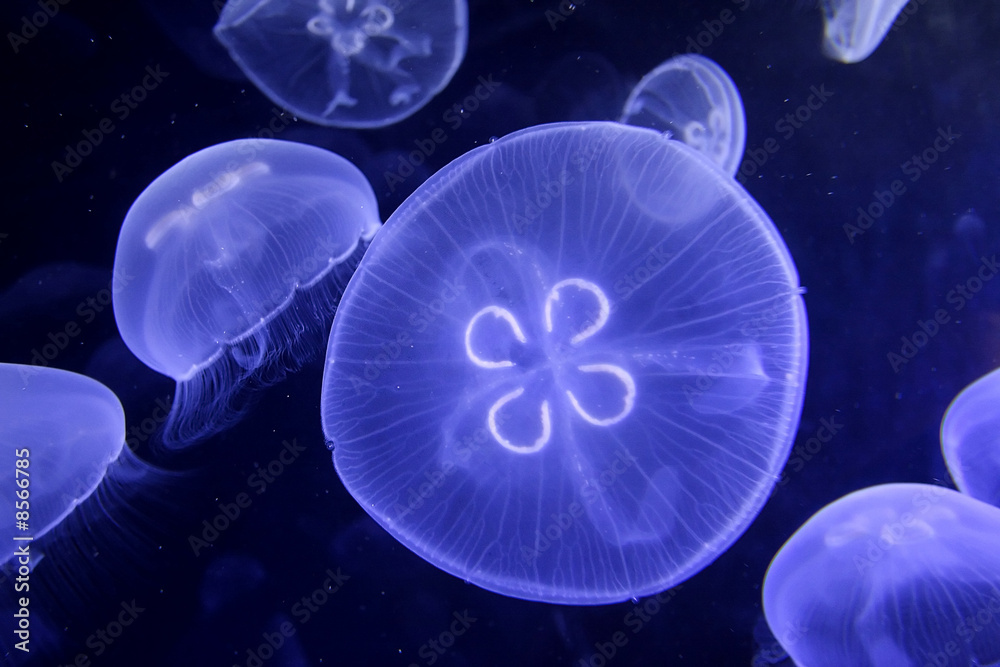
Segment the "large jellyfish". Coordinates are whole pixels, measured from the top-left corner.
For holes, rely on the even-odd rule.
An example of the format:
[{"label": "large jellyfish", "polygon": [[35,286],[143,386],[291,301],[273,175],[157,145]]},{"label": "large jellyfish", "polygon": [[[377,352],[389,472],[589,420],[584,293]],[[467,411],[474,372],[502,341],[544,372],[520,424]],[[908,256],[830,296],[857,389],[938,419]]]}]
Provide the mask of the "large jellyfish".
[{"label": "large jellyfish", "polygon": [[158,177],[135,201],[122,224],[114,270],[131,279],[113,289],[115,319],[125,343],[147,366],[177,380],[177,392],[163,438],[169,444],[189,443],[217,431],[239,416],[248,379],[264,385],[299,365],[321,348],[336,302],[371,237],[380,225],[374,193],[362,173],[347,160],[316,147],[284,141],[247,139],[215,145],[189,156]]},{"label": "large jellyfish", "polygon": [[650,130],[614,123],[551,124],[520,131],[458,158],[422,185],[388,220],[347,288],[329,339],[321,415],[338,473],[351,494],[392,536],[438,567],[492,591],[527,599],[574,604],[608,603],[660,591],[697,573],[731,545],[760,511],[787,457],[802,403],[807,352],[806,321],[794,264],[772,222],[743,189],[687,146]]},{"label": "large jellyfish", "polygon": [[736,174],[745,149],[746,125],[743,104],[735,84],[725,71],[710,59],[700,55],[688,54],[669,59],[644,76],[630,94],[623,108],[621,122],[669,133],[671,137],[692,146],[729,174]]},{"label": "large jellyfish", "polygon": [[993,665],[1000,661],[1000,510],[948,488],[922,484],[887,484],[856,491],[823,508],[805,523],[776,554],[768,570],[763,587],[764,612],[772,631],[797,664],[813,667],[861,667],[945,665]]},{"label": "large jellyfish", "polygon": [[226,46],[235,62],[265,95],[294,114],[318,124],[341,127],[372,128],[392,124],[416,112],[448,84],[464,57],[468,31],[467,0],[228,0],[214,29],[217,39]]},{"label": "large jellyfish", "polygon": [[822,0],[821,4],[824,16],[824,30],[823,51],[829,58],[846,63],[857,63],[867,58],[880,45],[908,0]]},{"label": "large jellyfish", "polygon": [[49,532],[97,488],[110,464],[119,456],[125,443],[125,416],[119,400],[110,389],[93,379],[67,371],[44,367],[0,363],[0,441],[7,473],[1,500],[4,546],[0,548],[0,564],[17,555],[22,565],[34,564],[31,554],[31,541]]},{"label": "large jellyfish", "polygon": [[947,410],[941,426],[941,441],[944,458],[952,478],[959,490],[975,498],[1000,507],[1000,368],[977,380],[959,393]]}]

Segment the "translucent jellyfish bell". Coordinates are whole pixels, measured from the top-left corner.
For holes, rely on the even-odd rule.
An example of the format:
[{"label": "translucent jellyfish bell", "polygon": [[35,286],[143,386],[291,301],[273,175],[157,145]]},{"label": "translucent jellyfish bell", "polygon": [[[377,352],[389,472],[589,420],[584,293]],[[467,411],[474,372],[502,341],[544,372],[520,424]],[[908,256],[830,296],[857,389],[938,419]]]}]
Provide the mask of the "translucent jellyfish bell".
[{"label": "translucent jellyfish bell", "polygon": [[961,391],[949,407],[942,422],[941,433],[942,451],[951,476],[959,490],[977,499],[1000,507],[1000,368],[973,382]]},{"label": "translucent jellyfish bell", "polygon": [[123,223],[116,252],[113,303],[117,323],[125,344],[147,366],[176,380],[178,388],[164,437],[171,444],[193,441],[217,431],[235,417],[248,378],[264,384],[293,369],[320,349],[340,294],[380,222],[373,190],[361,172],[344,158],[312,146],[276,140],[240,140],[212,146],[187,157],[157,178],[134,202]]},{"label": "translucent jellyfish bell", "polygon": [[615,123],[564,123],[526,129],[474,150],[437,172],[400,206],[376,237],[346,292],[330,334],[321,415],[337,471],[352,496],[391,534],[430,563],[485,588],[519,598],[574,604],[608,603],[661,591],[698,572],[731,545],[760,511],[786,459],[801,409],[806,365],[806,321],[795,268],[773,224],[744,190],[688,147],[657,132]]},{"label": "translucent jellyfish bell", "polygon": [[888,484],[856,491],[824,507],[798,529],[772,560],[763,585],[763,609],[771,629],[796,664],[814,667],[881,667],[887,665],[995,665],[1000,658],[1000,509],[946,488],[921,484]]},{"label": "translucent jellyfish bell", "polygon": [[822,0],[821,4],[824,16],[824,32],[823,51],[829,58],[846,63],[858,63],[870,56],[883,40],[908,0]]},{"label": "translucent jellyfish bell", "polygon": [[684,142],[702,153],[727,173],[735,175],[745,149],[746,125],[743,104],[735,84],[725,71],[710,59],[699,55],[690,54],[677,56],[666,61],[644,76],[631,93],[624,106],[620,122],[670,133],[670,137]]},{"label": "translucent jellyfish bell", "polygon": [[125,418],[121,404],[112,391],[97,381],[75,373],[45,367],[0,364],[0,442],[7,471],[1,501],[4,545],[0,550],[0,562],[8,561],[22,542],[14,540],[28,536],[37,539],[57,525],[100,484],[108,467],[121,454],[125,441]]},{"label": "translucent jellyfish bell", "polygon": [[417,111],[448,84],[464,57],[468,34],[467,0],[228,0],[214,30],[217,39],[226,46],[235,62],[264,94],[299,117],[327,126],[363,128],[381,127],[403,119]]}]

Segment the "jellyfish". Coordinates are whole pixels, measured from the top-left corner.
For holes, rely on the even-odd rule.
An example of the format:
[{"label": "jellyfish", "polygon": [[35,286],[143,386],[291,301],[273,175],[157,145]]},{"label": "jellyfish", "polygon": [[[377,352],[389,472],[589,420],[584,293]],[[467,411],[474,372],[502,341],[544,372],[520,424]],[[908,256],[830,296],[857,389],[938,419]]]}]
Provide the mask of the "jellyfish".
[{"label": "jellyfish", "polygon": [[125,443],[125,415],[119,400],[111,390],[95,380],[72,372],[46,367],[0,363],[0,434],[8,472],[2,499],[5,545],[0,550],[0,564],[15,558],[22,565],[32,567],[41,560],[33,551],[33,541],[49,532],[98,487],[111,463],[119,457]]},{"label": "jellyfish", "polygon": [[644,76],[628,97],[621,116],[621,122],[669,133],[670,137],[681,141],[696,149],[727,173],[735,175],[745,148],[746,126],[743,104],[735,84],[725,71],[710,59],[696,54],[685,54],[669,59]]},{"label": "jellyfish", "polygon": [[653,131],[610,122],[548,124],[522,130],[465,154],[432,176],[397,209],[375,239],[346,290],[329,338],[322,396],[322,422],[337,472],[351,495],[394,537],[433,565],[486,589],[517,598],[571,604],[611,603],[664,590],[700,571],[733,543],[759,512],[784,465],[800,415],[807,355],[806,319],[795,267],[773,223],[742,188],[689,147]]},{"label": "jellyfish", "polygon": [[946,411],[941,428],[941,441],[944,458],[952,478],[959,490],[977,499],[1000,507],[1000,368],[975,381],[960,392]]},{"label": "jellyfish", "polygon": [[851,493],[820,510],[793,534],[771,562],[763,586],[763,610],[772,631],[796,664],[814,667],[850,665],[860,667],[891,665],[989,665],[1000,659],[1000,509],[946,488],[925,484],[900,483],[875,486]]},{"label": "jellyfish", "polygon": [[113,310],[123,341],[142,363],[177,381],[177,390],[162,440],[170,446],[181,447],[213,434],[239,418],[245,408],[247,384],[268,385],[297,368],[322,348],[336,302],[371,237],[380,225],[374,193],[360,171],[344,158],[315,147],[286,141],[245,139],[212,146],[185,158],[152,182],[133,203],[122,225],[115,258],[115,273],[131,278],[113,288]]},{"label": "jellyfish", "polygon": [[885,37],[908,0],[876,0],[869,2],[862,2],[858,0],[823,0],[821,4],[824,16],[824,29],[823,52],[827,57],[845,63],[858,63],[867,58],[879,45]]},{"label": "jellyfish", "polygon": [[448,84],[464,57],[468,31],[467,0],[228,0],[214,29],[215,36],[229,51],[234,61],[266,96],[295,115],[321,125],[354,128],[376,128],[396,123],[417,111]]}]

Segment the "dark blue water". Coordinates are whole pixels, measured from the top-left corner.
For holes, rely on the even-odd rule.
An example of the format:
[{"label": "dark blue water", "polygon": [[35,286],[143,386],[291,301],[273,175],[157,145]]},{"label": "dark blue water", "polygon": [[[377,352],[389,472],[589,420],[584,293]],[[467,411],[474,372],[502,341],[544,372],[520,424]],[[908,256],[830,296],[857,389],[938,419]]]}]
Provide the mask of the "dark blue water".
[{"label": "dark blue water", "polygon": [[[117,335],[107,290],[118,232],[129,205],[151,180],[183,157],[208,145],[242,137],[273,136],[315,144],[350,158],[371,180],[386,218],[423,179],[466,151],[518,129],[551,121],[616,118],[632,84],[673,53],[698,48],[733,76],[746,107],[749,140],[740,179],[778,226],[798,267],[810,317],[810,370],[801,426],[785,475],[758,519],[735,545],[699,575],[658,598],[598,607],[567,607],[521,601],[489,593],[441,572],[395,542],[345,493],[334,471],[319,423],[320,361],[264,392],[248,418],[150,476],[125,466],[38,549],[45,554],[30,577],[31,654],[13,650],[14,580],[0,581],[0,642],[11,664],[148,665],[744,665],[781,659],[760,627],[760,585],[770,557],[799,525],[824,504],[862,486],[897,481],[951,484],[940,457],[938,430],[945,407],[963,386],[1000,365],[1000,280],[992,280],[1000,247],[1000,48],[1000,8],[987,0],[927,0],[863,63],[848,66],[822,57],[820,12],[802,2],[580,2],[572,12],[554,0],[472,1],[468,55],[450,85],[416,115],[384,130],[350,131],[316,127],[283,113],[245,81],[210,35],[216,14],[210,2],[149,0],[128,5],[49,1],[52,17],[33,32],[23,24],[46,3],[12,2],[4,6],[4,209],[0,226],[0,361],[50,365],[89,374],[115,390],[125,406],[135,455],[154,461],[153,439],[175,386],[134,359]],[[403,167],[399,156],[422,151],[422,164]],[[89,155],[69,155],[83,142]]]}]

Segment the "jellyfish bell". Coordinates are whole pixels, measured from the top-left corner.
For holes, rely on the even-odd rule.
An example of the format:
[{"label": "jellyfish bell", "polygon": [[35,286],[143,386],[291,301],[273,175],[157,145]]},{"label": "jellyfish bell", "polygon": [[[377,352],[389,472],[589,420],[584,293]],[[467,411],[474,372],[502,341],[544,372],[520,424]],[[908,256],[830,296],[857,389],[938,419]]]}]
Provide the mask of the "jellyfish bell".
[{"label": "jellyfish bell", "polygon": [[856,491],[826,506],[801,526],[775,555],[763,584],[763,611],[772,632],[796,664],[820,667],[839,665],[869,666],[943,664],[984,665],[1000,661],[1000,548],[1000,509],[950,489],[923,484],[886,484]]},{"label": "jellyfish bell", "polygon": [[25,542],[42,537],[58,524],[98,487],[108,467],[120,454],[125,442],[125,416],[118,398],[105,386],[85,376],[53,368],[0,363],[0,436],[7,468],[11,471],[2,500],[5,545],[0,553],[0,561],[8,561]]},{"label": "jellyfish bell", "polygon": [[297,116],[321,125],[357,128],[373,128],[392,124],[416,112],[448,84],[465,55],[468,29],[467,0],[255,0],[231,0],[224,6],[214,30],[216,38],[228,49],[234,61],[265,95]]},{"label": "jellyfish bell", "polygon": [[978,500],[1000,507],[1000,368],[980,378],[962,390],[947,409],[941,425],[941,443],[943,456],[951,476],[959,490]]},{"label": "jellyfish bell", "polygon": [[163,439],[177,446],[199,440],[238,419],[249,380],[265,385],[302,364],[319,349],[342,290],[379,223],[375,196],[363,175],[349,161],[320,148],[286,141],[247,139],[211,146],[186,158],[157,178],[136,200],[123,222],[116,253],[115,272],[131,278],[113,289],[114,314],[124,343],[147,366],[176,380],[178,388]]},{"label": "jellyfish bell", "polygon": [[745,150],[746,124],[743,104],[735,84],[721,67],[706,57],[694,54],[685,54],[669,59],[644,76],[632,91],[625,103],[620,121],[627,124],[655,129],[693,147],[726,172],[735,175]]},{"label": "jellyfish bell", "polygon": [[908,0],[822,0],[821,5],[824,17],[824,28],[823,51],[826,56],[834,60],[849,64],[861,62],[871,55],[882,42],[903,8],[907,5]]},{"label": "jellyfish bell", "polygon": [[759,512],[786,460],[801,409],[807,355],[806,320],[794,265],[772,222],[741,187],[689,147],[650,130],[609,122],[547,124],[514,133],[464,155],[435,174],[401,205],[375,238],[339,305],[330,337],[323,385],[322,420],[338,474],[351,494],[388,532],[427,561],[483,588],[518,598],[570,604],[605,604],[662,591],[700,571],[733,543]]}]

